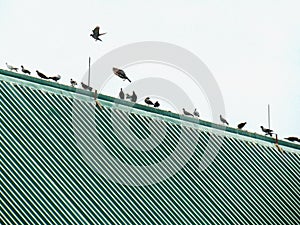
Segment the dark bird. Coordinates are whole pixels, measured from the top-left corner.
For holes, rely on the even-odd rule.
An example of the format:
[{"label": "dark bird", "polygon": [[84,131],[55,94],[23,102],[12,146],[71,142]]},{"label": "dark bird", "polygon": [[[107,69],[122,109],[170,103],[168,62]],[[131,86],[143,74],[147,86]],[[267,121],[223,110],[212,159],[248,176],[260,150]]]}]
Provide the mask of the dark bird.
[{"label": "dark bird", "polygon": [[71,78],[70,81],[71,86],[74,87],[77,85],[77,82]]},{"label": "dark bird", "polygon": [[146,100],[144,100],[147,105],[149,106],[150,105],[154,105],[154,104],[150,99],[148,96],[147,98],[144,99]]},{"label": "dark bird", "polygon": [[23,67],[23,65],[21,65],[21,69],[23,73],[30,75],[31,73],[31,72]]},{"label": "dark bird", "polygon": [[49,79],[49,77],[42,73],[37,70],[36,71],[37,75],[41,78],[45,79]]},{"label": "dark bird", "polygon": [[265,134],[266,135],[270,135],[272,137],[273,130],[266,128],[265,128],[262,126],[260,126],[262,130]]},{"label": "dark bird", "polygon": [[283,138],[292,142],[296,141],[299,142],[300,142],[300,139],[296,137],[286,137],[288,138]]},{"label": "dark bird", "polygon": [[193,113],[194,116],[199,117],[200,117],[200,115],[198,111],[197,110],[196,108]]},{"label": "dark bird", "polygon": [[92,32],[93,32],[93,33],[89,35],[95,39],[95,41],[100,40],[98,41],[103,41],[99,38],[102,34],[103,35],[107,33],[100,33],[100,28],[98,25],[97,28],[96,26]]},{"label": "dark bird", "polygon": [[82,82],[81,81],[82,88],[86,90],[92,91],[92,87],[91,87],[87,85]]},{"label": "dark bird", "polygon": [[134,91],[133,91],[132,95],[126,94],[126,99],[130,99],[132,102],[136,102],[137,100],[137,96]]},{"label": "dark bird", "polygon": [[126,79],[130,82],[132,81],[128,78],[123,70],[113,67],[113,71],[115,75],[116,75],[125,81]]},{"label": "dark bird", "polygon": [[17,72],[18,72],[18,68],[10,65],[6,62],[6,65],[8,69],[12,71],[15,70]]},{"label": "dark bird", "polygon": [[238,129],[242,129],[246,124],[248,122],[244,122],[239,124],[238,124],[237,128],[238,126]]},{"label": "dark bird", "polygon": [[195,116],[191,113],[187,111],[183,108],[183,111],[184,115],[190,116],[194,117]]},{"label": "dark bird", "polygon": [[61,79],[61,76],[60,75],[56,75],[56,76],[49,77],[49,79],[51,79],[55,81],[56,82]]},{"label": "dark bird", "polygon": [[122,89],[122,87],[119,93],[119,95],[120,99],[124,99],[125,95]]},{"label": "dark bird", "polygon": [[229,124],[226,119],[221,116],[223,115],[220,115],[220,120],[221,122],[226,124],[229,125]]},{"label": "dark bird", "polygon": [[157,100],[154,104],[154,107],[159,107],[160,105],[160,104]]}]

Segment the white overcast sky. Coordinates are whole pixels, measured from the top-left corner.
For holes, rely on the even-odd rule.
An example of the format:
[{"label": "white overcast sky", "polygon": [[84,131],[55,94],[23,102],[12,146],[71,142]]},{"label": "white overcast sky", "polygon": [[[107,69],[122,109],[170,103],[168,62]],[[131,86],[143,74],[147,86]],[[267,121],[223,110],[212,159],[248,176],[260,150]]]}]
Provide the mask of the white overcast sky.
[{"label": "white overcast sky", "polygon": [[[63,76],[61,82],[68,84],[71,77],[80,81],[88,66],[88,57],[91,56],[93,62],[106,53],[123,45],[141,41],[161,41],[171,43],[182,47],[196,54],[208,67],[217,81],[224,98],[227,119],[232,126],[244,121],[248,122],[246,129],[250,131],[261,133],[259,125],[267,126],[267,104],[271,104],[271,127],[279,133],[280,137],[293,136],[300,136],[300,12],[300,0],[222,0],[164,1],[158,0],[144,1],[90,0],[80,1],[0,0],[0,25],[1,31],[0,38],[0,68],[6,69],[5,62],[19,67],[23,65],[33,71],[37,69],[47,74],[59,74]],[[152,71],[150,65],[140,65],[135,68],[131,68],[131,79],[136,80],[140,79],[139,75],[134,75],[134,71],[147,71],[142,75],[149,76],[158,70],[154,65]],[[91,31],[96,25],[100,25],[101,29],[108,33],[103,36],[103,43],[93,41],[89,35]],[[104,94],[117,96],[120,86],[125,84],[121,83],[111,83],[105,90]],[[209,120],[210,116],[200,97],[195,103],[203,118]]]}]

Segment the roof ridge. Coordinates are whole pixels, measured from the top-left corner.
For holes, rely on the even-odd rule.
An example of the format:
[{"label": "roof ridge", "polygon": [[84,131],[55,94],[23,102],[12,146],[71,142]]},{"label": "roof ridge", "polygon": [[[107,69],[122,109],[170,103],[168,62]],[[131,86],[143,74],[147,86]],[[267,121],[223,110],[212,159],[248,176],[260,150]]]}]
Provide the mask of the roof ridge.
[{"label": "roof ridge", "polygon": [[[168,117],[181,120],[195,124],[201,125],[207,127],[213,128],[222,131],[229,132],[229,133],[251,138],[268,142],[272,144],[276,144],[276,139],[259,134],[243,130],[240,130],[236,128],[224,126],[211,122],[199,119],[189,117],[172,112],[167,111],[143,105],[136,103],[134,105],[130,102],[102,94],[97,94],[97,99],[119,104],[136,109]],[[54,82],[18,73],[0,69],[0,74],[10,77],[27,81],[35,83],[49,87],[58,89],[90,97],[94,97],[95,93],[90,91],[85,90]],[[284,140],[278,140],[278,144],[284,146],[294,148],[300,150],[300,145],[295,143],[288,142]]]}]

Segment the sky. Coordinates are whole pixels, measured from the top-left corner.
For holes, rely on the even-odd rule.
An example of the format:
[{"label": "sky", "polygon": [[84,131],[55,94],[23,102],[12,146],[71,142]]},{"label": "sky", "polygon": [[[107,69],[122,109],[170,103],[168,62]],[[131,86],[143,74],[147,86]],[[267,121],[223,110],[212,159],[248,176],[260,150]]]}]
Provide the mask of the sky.
[{"label": "sky", "polygon": [[[246,130],[261,133],[260,126],[268,127],[267,112],[267,104],[271,105],[271,128],[275,130],[281,138],[289,136],[300,136],[300,91],[299,87],[300,77],[300,2],[296,0],[255,0],[251,1],[231,0],[223,0],[160,1],[156,0],[148,1],[85,0],[81,1],[0,0],[0,25],[1,31],[0,40],[0,68],[6,69],[5,62],[18,67],[22,65],[32,71],[39,70],[50,75],[60,74],[62,78],[60,83],[69,84],[70,77],[80,82],[88,68],[88,56],[95,62],[104,55],[115,49],[128,44],[144,41],[159,41],[173,44],[188,50],[200,58],[213,75],[223,95],[227,121],[234,127],[241,122],[247,121]],[[211,120],[211,113],[204,93],[196,93],[195,84],[179,71],[165,65],[147,63],[129,66],[126,70],[133,81],[152,76],[170,79],[182,87],[190,97],[204,120]],[[117,97],[120,88],[126,85],[123,81],[112,78],[101,93]],[[89,35],[96,25],[100,26],[102,31],[108,33],[102,37],[103,42],[95,42]],[[166,109],[172,107],[166,102],[161,107]],[[153,98],[162,99],[154,93]]]}]

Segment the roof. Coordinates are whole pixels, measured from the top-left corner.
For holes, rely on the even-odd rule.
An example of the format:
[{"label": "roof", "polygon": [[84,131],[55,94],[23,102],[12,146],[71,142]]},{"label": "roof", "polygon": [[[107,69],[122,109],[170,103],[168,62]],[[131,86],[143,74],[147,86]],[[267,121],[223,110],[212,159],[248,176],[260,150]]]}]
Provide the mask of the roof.
[{"label": "roof", "polygon": [[274,139],[260,135],[195,119],[164,111],[98,94],[97,99],[101,103],[102,109],[94,103],[94,93],[16,73],[0,70],[0,120],[1,147],[1,175],[2,199],[1,214],[2,220],[8,223],[70,223],[74,224],[81,223],[161,223],[165,224],[174,223],[206,223],[210,224],[223,223],[280,223],[299,224],[299,199],[300,145],[281,140],[275,146]]}]

